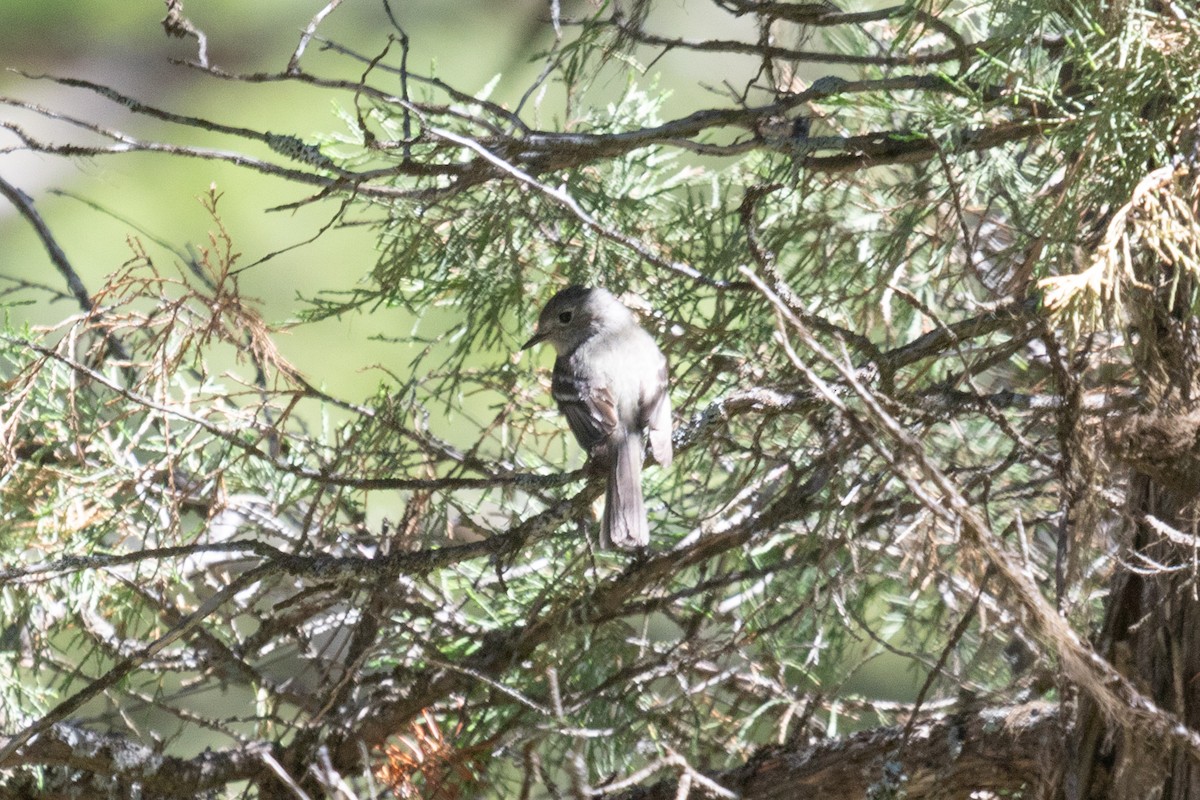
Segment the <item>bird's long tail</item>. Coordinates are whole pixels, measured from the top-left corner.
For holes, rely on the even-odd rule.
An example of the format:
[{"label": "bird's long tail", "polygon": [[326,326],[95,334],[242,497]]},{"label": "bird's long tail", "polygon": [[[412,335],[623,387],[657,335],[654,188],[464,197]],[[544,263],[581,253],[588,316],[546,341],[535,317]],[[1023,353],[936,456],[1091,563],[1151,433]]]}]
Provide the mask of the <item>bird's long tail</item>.
[{"label": "bird's long tail", "polygon": [[641,485],[641,475],[643,459],[643,445],[640,433],[630,433],[613,448],[601,533],[601,547],[606,549],[614,546],[624,549],[632,549],[647,546],[649,539],[649,529]]}]

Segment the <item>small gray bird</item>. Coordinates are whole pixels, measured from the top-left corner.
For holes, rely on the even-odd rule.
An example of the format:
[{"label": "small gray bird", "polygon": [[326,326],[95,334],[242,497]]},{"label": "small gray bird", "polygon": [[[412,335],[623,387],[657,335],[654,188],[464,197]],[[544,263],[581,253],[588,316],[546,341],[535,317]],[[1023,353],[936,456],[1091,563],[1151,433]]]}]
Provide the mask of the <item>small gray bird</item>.
[{"label": "small gray bird", "polygon": [[632,313],[605,289],[573,285],[554,294],[541,313],[535,335],[523,345],[522,350],[546,340],[557,352],[552,379],[552,395],[581,446],[597,461],[608,466],[609,476],[601,533],[601,546],[631,549],[648,545],[649,529],[641,486],[641,472],[644,455],[643,435],[647,436],[654,459],[665,468],[672,462],[671,417],[666,360],[650,335],[638,325]]}]

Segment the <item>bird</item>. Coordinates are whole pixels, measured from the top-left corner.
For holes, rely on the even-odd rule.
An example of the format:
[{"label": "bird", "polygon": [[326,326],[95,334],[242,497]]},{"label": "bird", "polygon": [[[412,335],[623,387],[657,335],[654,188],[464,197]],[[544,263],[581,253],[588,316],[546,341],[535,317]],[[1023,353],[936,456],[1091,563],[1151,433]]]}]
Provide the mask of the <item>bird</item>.
[{"label": "bird", "polygon": [[665,468],[673,461],[668,363],[651,335],[639,325],[632,312],[605,288],[571,285],[556,293],[541,311],[534,335],[520,348],[525,350],[545,341],[556,351],[550,392],[573,434],[592,460],[609,470],[600,541],[601,548],[641,549],[649,544],[649,526],[640,482],[646,438],[655,461]]}]

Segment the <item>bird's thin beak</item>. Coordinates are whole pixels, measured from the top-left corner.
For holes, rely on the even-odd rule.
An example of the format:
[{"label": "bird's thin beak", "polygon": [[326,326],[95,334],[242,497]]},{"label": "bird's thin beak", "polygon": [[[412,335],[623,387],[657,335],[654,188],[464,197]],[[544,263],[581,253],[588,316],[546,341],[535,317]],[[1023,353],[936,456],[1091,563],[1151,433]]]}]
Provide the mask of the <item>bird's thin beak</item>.
[{"label": "bird's thin beak", "polygon": [[547,334],[541,331],[538,331],[526,342],[522,345],[521,350],[526,350],[542,341],[546,338]]}]

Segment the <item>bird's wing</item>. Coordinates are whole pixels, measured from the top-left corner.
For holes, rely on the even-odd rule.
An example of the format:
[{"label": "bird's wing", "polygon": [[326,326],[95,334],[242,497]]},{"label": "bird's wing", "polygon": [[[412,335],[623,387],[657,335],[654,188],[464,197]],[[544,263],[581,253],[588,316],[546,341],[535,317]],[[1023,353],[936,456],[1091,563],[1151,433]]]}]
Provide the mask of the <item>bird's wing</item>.
[{"label": "bird's wing", "polygon": [[668,385],[669,376],[666,360],[663,358],[654,383],[647,386],[643,406],[642,422],[648,433],[651,451],[656,461],[664,467],[669,466],[673,460],[672,435],[672,419]]},{"label": "bird's wing", "polygon": [[556,360],[552,378],[552,395],[562,413],[566,416],[568,424],[581,446],[590,453],[599,445],[606,441],[617,427],[618,417],[613,395],[607,387],[592,386],[589,381],[576,374],[569,363],[569,359],[560,358]]}]

